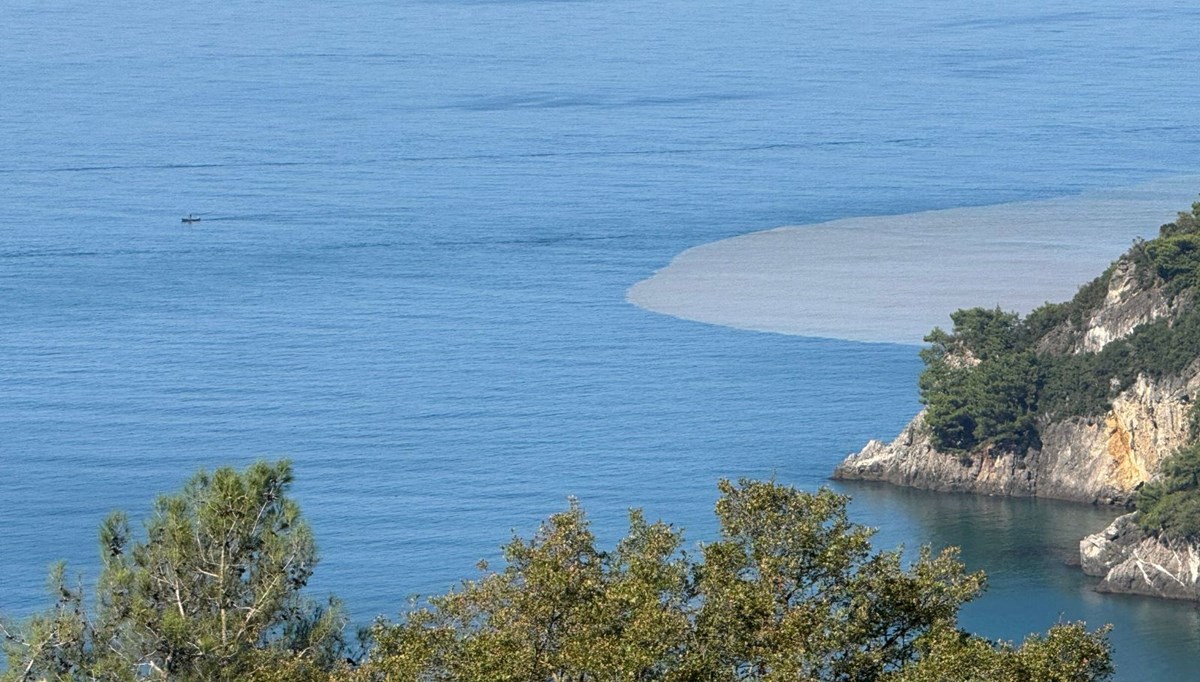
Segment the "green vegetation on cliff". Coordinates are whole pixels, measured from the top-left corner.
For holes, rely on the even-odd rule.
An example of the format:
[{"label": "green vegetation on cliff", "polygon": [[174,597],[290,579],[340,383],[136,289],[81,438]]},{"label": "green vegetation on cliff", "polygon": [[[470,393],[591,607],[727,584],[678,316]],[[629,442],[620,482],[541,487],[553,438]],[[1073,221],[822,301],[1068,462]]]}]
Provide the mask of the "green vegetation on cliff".
[{"label": "green vegetation on cliff", "polygon": [[1038,446],[1038,436],[1035,420],[1040,389],[1043,383],[1042,366],[1032,349],[1028,326],[1015,314],[977,308],[953,312],[954,332],[950,335],[937,328],[926,339],[931,345],[920,353],[928,366],[920,378],[921,397],[927,408],[926,419],[939,449],[954,452],[969,452],[988,446],[1017,450]]},{"label": "green vegetation on cliff", "polygon": [[102,569],[93,606],[59,566],[51,576],[55,607],[21,625],[0,624],[7,665],[3,680],[145,680],[381,682],[385,680],[465,682],[810,680],[835,682],[1058,681],[1097,682],[1112,677],[1107,628],[1090,632],[1081,624],[1060,624],[1016,647],[971,635],[956,626],[959,607],[983,591],[984,575],[966,572],[954,550],[922,550],[914,562],[870,548],[871,531],[848,520],[847,498],[826,490],[811,494],[771,482],[720,483],[719,537],[694,556],[684,552],[681,532],[632,511],[628,535],[611,550],[600,549],[578,504],[550,518],[531,540],[514,539],[505,549],[506,566],[496,572],[481,564],[482,576],[407,613],[398,624],[380,620],[356,650],[342,636],[346,621],[334,600],[319,606],[301,595],[317,561],[312,535],[287,493],[293,476],[287,462],[196,475],[179,494],[161,497],[145,527],[145,540],[135,540],[125,517],[115,513],[100,528]]},{"label": "green vegetation on cliff", "polygon": [[1112,399],[1142,375],[1153,378],[1179,374],[1200,356],[1200,309],[1193,303],[1200,280],[1200,201],[1175,221],[1161,227],[1157,239],[1136,242],[1123,259],[1132,270],[1138,286],[1144,289],[1160,288],[1174,306],[1175,314],[1136,328],[1130,335],[1109,343],[1097,352],[1070,352],[1074,343],[1082,337],[1088,320],[1104,303],[1116,264],[1065,303],[1044,305],[1023,318],[1013,313],[977,308],[952,313],[953,332],[935,328],[926,339],[931,345],[921,353],[927,366],[920,379],[921,398],[927,409],[925,420],[938,450],[965,455],[990,448],[1020,453],[1040,446],[1038,427],[1048,421],[1075,416],[1097,416],[1109,409]]},{"label": "green vegetation on cliff", "polygon": [[1200,443],[1195,443],[1179,450],[1162,463],[1160,474],[1155,480],[1142,486],[1136,498],[1136,506],[1139,511],[1138,522],[1147,531],[1173,539],[1193,541],[1200,540]]},{"label": "green vegetation on cliff", "polygon": [[[1042,306],[1022,319],[1017,314],[979,308],[954,312],[952,333],[936,328],[925,340],[931,344],[921,354],[927,366],[919,381],[932,441],[939,450],[965,457],[990,449],[1020,453],[1040,446],[1039,427],[1052,421],[1075,416],[1098,416],[1110,409],[1112,399],[1135,382],[1139,375],[1154,379],[1180,375],[1200,358],[1200,307],[1195,304],[1200,286],[1200,202],[1161,229],[1157,239],[1136,242],[1121,260],[1127,277],[1131,268],[1134,285],[1144,291],[1158,290],[1171,307],[1171,314],[1141,326],[1094,352],[1075,352],[1090,317],[1103,305],[1118,264],[1084,287],[1070,302]],[[1192,443],[1165,460],[1157,477],[1137,492],[1138,523],[1151,533],[1182,540],[1200,541],[1200,401],[1194,400]]]}]

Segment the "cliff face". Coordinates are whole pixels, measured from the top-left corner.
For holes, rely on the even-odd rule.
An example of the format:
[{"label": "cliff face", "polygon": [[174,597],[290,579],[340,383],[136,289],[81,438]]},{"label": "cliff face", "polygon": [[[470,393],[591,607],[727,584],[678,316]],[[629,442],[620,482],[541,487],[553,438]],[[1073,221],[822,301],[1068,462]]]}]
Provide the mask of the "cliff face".
[{"label": "cliff face", "polygon": [[[1141,505],[1145,511],[1126,514],[1079,544],[1083,571],[1100,578],[1098,590],[1200,601],[1200,512],[1196,504],[1200,490],[1200,442],[1193,432],[1200,410],[1200,340],[1200,205],[1199,201],[1150,241],[1137,241],[1126,255],[1068,302],[1039,308],[1023,319],[1014,314],[977,308],[953,313],[953,333],[935,329],[922,356],[928,366],[920,381],[927,407],[890,443],[874,441],[836,467],[835,478],[871,480],[941,491],[1052,498],[1091,503]],[[1153,519],[1158,531],[1146,531],[1137,520],[1141,512]]]},{"label": "cliff face", "polygon": [[1084,538],[1080,543],[1081,564],[1085,573],[1102,578],[1096,589],[1103,592],[1129,593],[1176,599],[1200,600],[1200,550],[1196,545],[1153,536],[1145,532],[1136,523],[1137,512],[1119,517],[1104,531]]},{"label": "cliff face", "polygon": [[849,480],[872,480],[938,491],[1021,496],[1034,496],[1091,503],[1127,504],[1137,487],[1157,472],[1160,461],[1188,440],[1190,404],[1186,397],[1200,387],[1200,375],[1187,380],[1179,378],[1154,382],[1142,377],[1114,401],[1112,409],[1102,418],[1074,418],[1042,426],[1042,448],[1021,454],[984,452],[962,457],[937,451],[932,445],[921,413],[890,444],[874,441],[836,467],[834,478]]},{"label": "cliff face", "polygon": [[1061,352],[1097,352],[1112,341],[1127,337],[1138,326],[1171,314],[1185,302],[1181,299],[1171,302],[1160,287],[1144,287],[1139,285],[1135,265],[1129,258],[1122,258],[1115,263],[1107,283],[1107,291],[1102,304],[1088,316],[1081,329],[1074,329],[1067,325],[1061,326],[1045,337],[1040,345],[1042,351]]},{"label": "cliff face", "polygon": [[[1020,453],[984,451],[962,456],[936,451],[920,413],[891,444],[874,441],[835,468],[835,479],[874,480],[933,490],[999,495],[1034,496],[1093,503],[1128,504],[1136,488],[1155,474],[1161,461],[1188,440],[1190,398],[1200,386],[1200,366],[1194,363],[1183,375],[1152,380],[1142,375],[1114,399],[1106,415],[1091,418],[1073,417],[1058,421],[1038,420],[1041,447]],[[1063,324],[1047,333],[1038,344],[1041,351],[1063,353],[1093,352],[1132,333],[1138,326],[1172,314],[1185,300],[1169,301],[1160,288],[1139,287],[1133,263],[1124,258],[1116,263],[1109,277],[1103,302],[1079,325]]]},{"label": "cliff face", "polygon": [[886,481],[893,484],[945,492],[960,492],[1028,496],[1036,494],[1035,474],[1028,469],[1027,462],[1010,454],[965,457],[961,458],[936,450],[930,440],[922,412],[889,444],[872,439],[861,452],[851,456],[835,469],[834,479]]}]

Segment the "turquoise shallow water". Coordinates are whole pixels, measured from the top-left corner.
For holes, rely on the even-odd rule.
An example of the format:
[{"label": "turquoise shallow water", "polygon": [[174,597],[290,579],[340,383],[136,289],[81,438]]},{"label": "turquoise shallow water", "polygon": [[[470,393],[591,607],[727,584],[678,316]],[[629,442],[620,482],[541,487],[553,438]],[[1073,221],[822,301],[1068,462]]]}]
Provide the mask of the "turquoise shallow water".
[{"label": "turquoise shallow water", "polygon": [[[175,488],[193,469],[286,455],[296,460],[299,496],[325,554],[312,589],[337,592],[360,620],[401,609],[406,595],[444,590],[507,539],[579,496],[606,542],[617,538],[629,505],[686,527],[693,541],[710,535],[717,477],[770,476],[808,488],[822,485],[837,460],[872,437],[892,437],[916,410],[916,347],[753,333],[661,317],[624,303],[625,290],[691,246],[778,225],[1055,197],[1197,172],[1194,51],[1178,36],[1199,14],[1187,4],[1070,3],[1048,10],[1036,3],[801,7],[795,3],[479,2],[228,2],[211,8],[14,1],[0,7],[0,533],[0,611],[21,616],[40,606],[44,568],[58,557],[94,576],[94,530],[108,509],[146,510],[154,493]],[[1187,680],[1200,643],[1193,606],[1098,596],[1062,560],[1079,534],[1103,526],[1111,513],[1087,508],[854,487],[856,518],[879,528],[881,544],[964,544],[967,562],[992,574],[992,592],[965,613],[969,626],[1009,639],[1063,618],[1113,623],[1122,679]],[[197,226],[178,223],[188,211],[205,215]]]}]

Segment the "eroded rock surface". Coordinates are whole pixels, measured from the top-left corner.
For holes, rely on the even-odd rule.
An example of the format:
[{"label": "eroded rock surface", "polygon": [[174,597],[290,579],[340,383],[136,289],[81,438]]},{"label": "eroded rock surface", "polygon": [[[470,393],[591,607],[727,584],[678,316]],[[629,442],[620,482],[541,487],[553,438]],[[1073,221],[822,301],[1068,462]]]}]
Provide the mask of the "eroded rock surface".
[{"label": "eroded rock surface", "polygon": [[1072,348],[1074,352],[1097,352],[1112,341],[1128,336],[1137,327],[1170,314],[1173,308],[1161,288],[1145,288],[1138,285],[1135,268],[1130,260],[1121,259],[1114,266],[1104,304],[1089,316],[1084,326],[1082,335]]},{"label": "eroded rock surface", "polygon": [[1042,448],[1021,453],[983,452],[961,457],[934,449],[920,413],[891,444],[874,441],[836,467],[834,478],[852,480],[872,480],[939,491],[1021,496],[1034,496],[1091,503],[1124,504],[1130,501],[1136,488],[1155,474],[1161,460],[1188,440],[1190,403],[1187,397],[1200,387],[1200,377],[1192,376],[1188,381],[1181,378],[1155,381],[1142,377],[1114,400],[1112,409],[1102,418],[1075,418],[1046,424],[1041,428]]},{"label": "eroded rock surface", "polygon": [[1176,599],[1200,600],[1200,551],[1194,543],[1173,540],[1164,536],[1156,537],[1142,530],[1137,524],[1137,512],[1119,517],[1103,531],[1086,537],[1080,542],[1081,566],[1085,573],[1102,578],[1097,586],[1098,591],[1137,594]]}]

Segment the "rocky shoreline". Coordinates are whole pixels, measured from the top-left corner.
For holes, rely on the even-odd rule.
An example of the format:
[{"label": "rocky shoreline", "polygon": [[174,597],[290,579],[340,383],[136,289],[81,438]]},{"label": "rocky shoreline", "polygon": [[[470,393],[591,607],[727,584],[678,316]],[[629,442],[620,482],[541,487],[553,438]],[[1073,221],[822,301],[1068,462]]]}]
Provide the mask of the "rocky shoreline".
[{"label": "rocky shoreline", "polygon": [[1081,568],[1087,574],[1101,578],[1095,589],[1101,592],[1138,594],[1171,599],[1200,600],[1200,549],[1193,543],[1152,536],[1137,525],[1138,513],[1134,512],[1117,518],[1104,531],[1085,537],[1080,543]]},{"label": "rocky shoreline", "polygon": [[[1122,505],[1130,502],[1135,489],[1157,472],[1159,462],[1190,439],[1190,397],[1200,391],[1200,367],[1195,362],[1184,375],[1153,380],[1142,376],[1113,400],[1111,410],[1101,418],[1040,419],[1041,447],[1020,453],[984,451],[960,457],[935,450],[920,413],[891,444],[874,441],[836,467],[834,479],[873,480],[939,491],[966,492],[994,495],[1034,496],[1089,503]],[[1126,257],[1115,263],[1102,304],[1088,316],[1081,328],[1064,327],[1047,334],[1041,343],[1043,350],[1071,353],[1093,352],[1112,342],[1129,336],[1138,326],[1173,314],[1182,301],[1170,304],[1159,289],[1139,286],[1135,265]]]},{"label": "rocky shoreline", "polygon": [[[860,451],[847,457],[834,471],[833,479],[875,481],[942,492],[1047,498],[1091,504],[1131,506],[1139,488],[1158,474],[1162,461],[1192,440],[1193,397],[1200,394],[1200,359],[1178,375],[1150,378],[1142,374],[1112,399],[1107,413],[1091,417],[1038,417],[1039,446],[1016,452],[987,447],[967,453],[949,453],[937,450],[923,411],[890,443],[872,440]],[[1080,541],[1080,565],[1087,574],[1101,578],[1097,590],[1177,599],[1200,600],[1200,545],[1148,533],[1138,525],[1136,513],[1120,516],[1107,528]],[[1040,352],[1064,354],[1094,353],[1158,318],[1172,318],[1190,300],[1165,296],[1160,288],[1141,285],[1132,259],[1123,256],[1112,268],[1103,300],[1084,320],[1050,330],[1040,341]]]},{"label": "rocky shoreline", "polygon": [[1142,377],[1113,401],[1112,409],[1102,418],[1077,417],[1041,425],[1042,447],[1021,453],[986,451],[961,456],[938,451],[932,444],[921,413],[890,444],[872,440],[859,452],[851,455],[835,468],[833,478],[840,480],[870,480],[945,492],[1040,497],[1093,504],[1129,505],[1137,488],[1156,472],[1161,461],[1190,438],[1189,396],[1200,387],[1200,375],[1155,381]]}]

